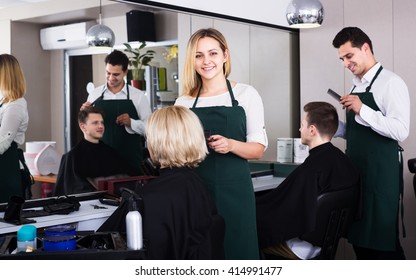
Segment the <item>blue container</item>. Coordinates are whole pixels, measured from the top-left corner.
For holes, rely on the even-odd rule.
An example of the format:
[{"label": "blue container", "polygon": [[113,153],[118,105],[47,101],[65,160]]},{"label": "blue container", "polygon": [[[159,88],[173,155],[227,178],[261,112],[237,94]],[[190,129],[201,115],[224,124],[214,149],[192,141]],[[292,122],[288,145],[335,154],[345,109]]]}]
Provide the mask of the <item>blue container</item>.
[{"label": "blue container", "polygon": [[76,236],[74,235],[53,235],[51,236],[46,236],[43,240],[43,250],[46,251],[58,251],[71,250],[75,250],[76,248]]},{"label": "blue container", "polygon": [[45,236],[52,236],[71,235],[76,235],[76,233],[75,226],[69,225],[58,225],[60,226],[55,226],[49,227],[45,229]]}]

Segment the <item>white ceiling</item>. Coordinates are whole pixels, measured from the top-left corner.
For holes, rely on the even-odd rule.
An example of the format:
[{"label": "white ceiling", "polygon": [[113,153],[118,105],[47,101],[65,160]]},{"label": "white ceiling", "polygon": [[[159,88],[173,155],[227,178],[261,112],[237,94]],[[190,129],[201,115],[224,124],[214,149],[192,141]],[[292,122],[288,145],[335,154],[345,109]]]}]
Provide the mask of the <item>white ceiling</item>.
[{"label": "white ceiling", "polygon": [[45,2],[50,0],[0,0],[0,9],[10,7],[14,7],[24,5],[28,5],[32,3]]},{"label": "white ceiling", "polygon": [[[97,20],[100,11],[99,7],[100,1],[97,0],[97,7],[70,10],[65,12],[46,14],[42,16],[37,16],[21,18],[16,20],[17,21],[51,25],[56,24],[65,24],[84,21]],[[14,12],[21,7],[28,7],[33,4],[37,10],[36,3],[42,2],[51,3],[55,1],[66,1],[64,0],[0,0],[0,11],[7,15],[7,9],[13,10]],[[104,17],[110,17],[119,16],[124,12],[131,10],[133,4],[127,4],[118,2],[115,0],[110,0],[110,2],[105,4],[103,0],[102,13]],[[135,9],[157,10],[157,9],[135,6]],[[70,1],[72,0],[65,0]]]}]

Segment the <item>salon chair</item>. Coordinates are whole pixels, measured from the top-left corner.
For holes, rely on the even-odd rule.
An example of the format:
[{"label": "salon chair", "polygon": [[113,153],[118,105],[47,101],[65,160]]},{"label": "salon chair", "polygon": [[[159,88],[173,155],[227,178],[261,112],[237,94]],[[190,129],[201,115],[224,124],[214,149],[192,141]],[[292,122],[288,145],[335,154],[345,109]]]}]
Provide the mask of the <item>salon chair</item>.
[{"label": "salon chair", "polygon": [[[317,201],[317,212],[315,230],[304,234],[298,238],[321,248],[320,254],[313,259],[331,260],[335,259],[339,241],[341,237],[346,237],[349,226],[359,212],[360,190],[360,186],[352,186],[348,188],[324,193],[318,196]],[[267,254],[262,254],[263,259],[286,259],[282,256],[279,256]]]},{"label": "salon chair", "polygon": [[315,231],[305,234],[300,237],[303,240],[307,241],[315,246],[321,247],[321,252],[315,259],[331,260],[334,259],[337,251],[339,241],[341,237],[346,237],[349,226],[356,216],[358,207],[360,187],[351,187],[346,189],[329,192],[321,194],[318,198],[318,209],[316,227]]},{"label": "salon chair", "polygon": [[413,186],[415,194],[416,197],[416,159],[416,158],[412,158],[414,159],[409,159],[408,162],[408,168],[411,173],[415,174],[413,177]]}]

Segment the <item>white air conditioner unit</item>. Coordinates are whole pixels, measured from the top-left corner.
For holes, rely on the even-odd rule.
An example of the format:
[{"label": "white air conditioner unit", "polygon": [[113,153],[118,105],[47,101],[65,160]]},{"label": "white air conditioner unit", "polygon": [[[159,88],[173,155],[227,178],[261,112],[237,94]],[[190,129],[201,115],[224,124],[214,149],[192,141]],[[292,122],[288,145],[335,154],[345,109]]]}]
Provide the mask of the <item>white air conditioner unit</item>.
[{"label": "white air conditioner unit", "polygon": [[40,30],[40,37],[41,45],[44,50],[65,49],[87,48],[88,46],[86,39],[86,33],[90,27],[96,24],[96,23],[92,21],[90,22],[85,22],[52,27],[46,28]]}]

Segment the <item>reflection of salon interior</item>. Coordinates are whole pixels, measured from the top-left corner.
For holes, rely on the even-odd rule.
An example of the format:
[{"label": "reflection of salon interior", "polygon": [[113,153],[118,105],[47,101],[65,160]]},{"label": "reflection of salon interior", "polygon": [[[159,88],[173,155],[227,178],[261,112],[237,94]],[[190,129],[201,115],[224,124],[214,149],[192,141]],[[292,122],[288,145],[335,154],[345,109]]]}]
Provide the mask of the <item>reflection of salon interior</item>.
[{"label": "reflection of salon interior", "polygon": [[[144,81],[140,85],[139,89],[145,91],[150,104],[152,105],[152,110],[165,106],[173,105],[178,95],[178,86],[179,82],[178,69],[178,62],[177,55],[178,53],[177,44],[173,44],[170,42],[154,43],[149,43],[150,47],[146,47],[140,52],[144,53],[149,50],[155,51],[155,54],[149,65],[144,67],[144,73],[143,77]],[[91,60],[92,81],[86,85],[86,90],[89,94],[96,86],[105,84],[105,69],[102,65],[106,54],[97,54],[95,55],[91,55],[92,61]],[[130,69],[125,81],[130,85],[135,86],[131,83],[132,78]],[[133,48],[141,43],[132,43]],[[117,46],[117,49],[124,51],[121,46]],[[161,46],[156,46],[160,44],[164,44]]]}]

